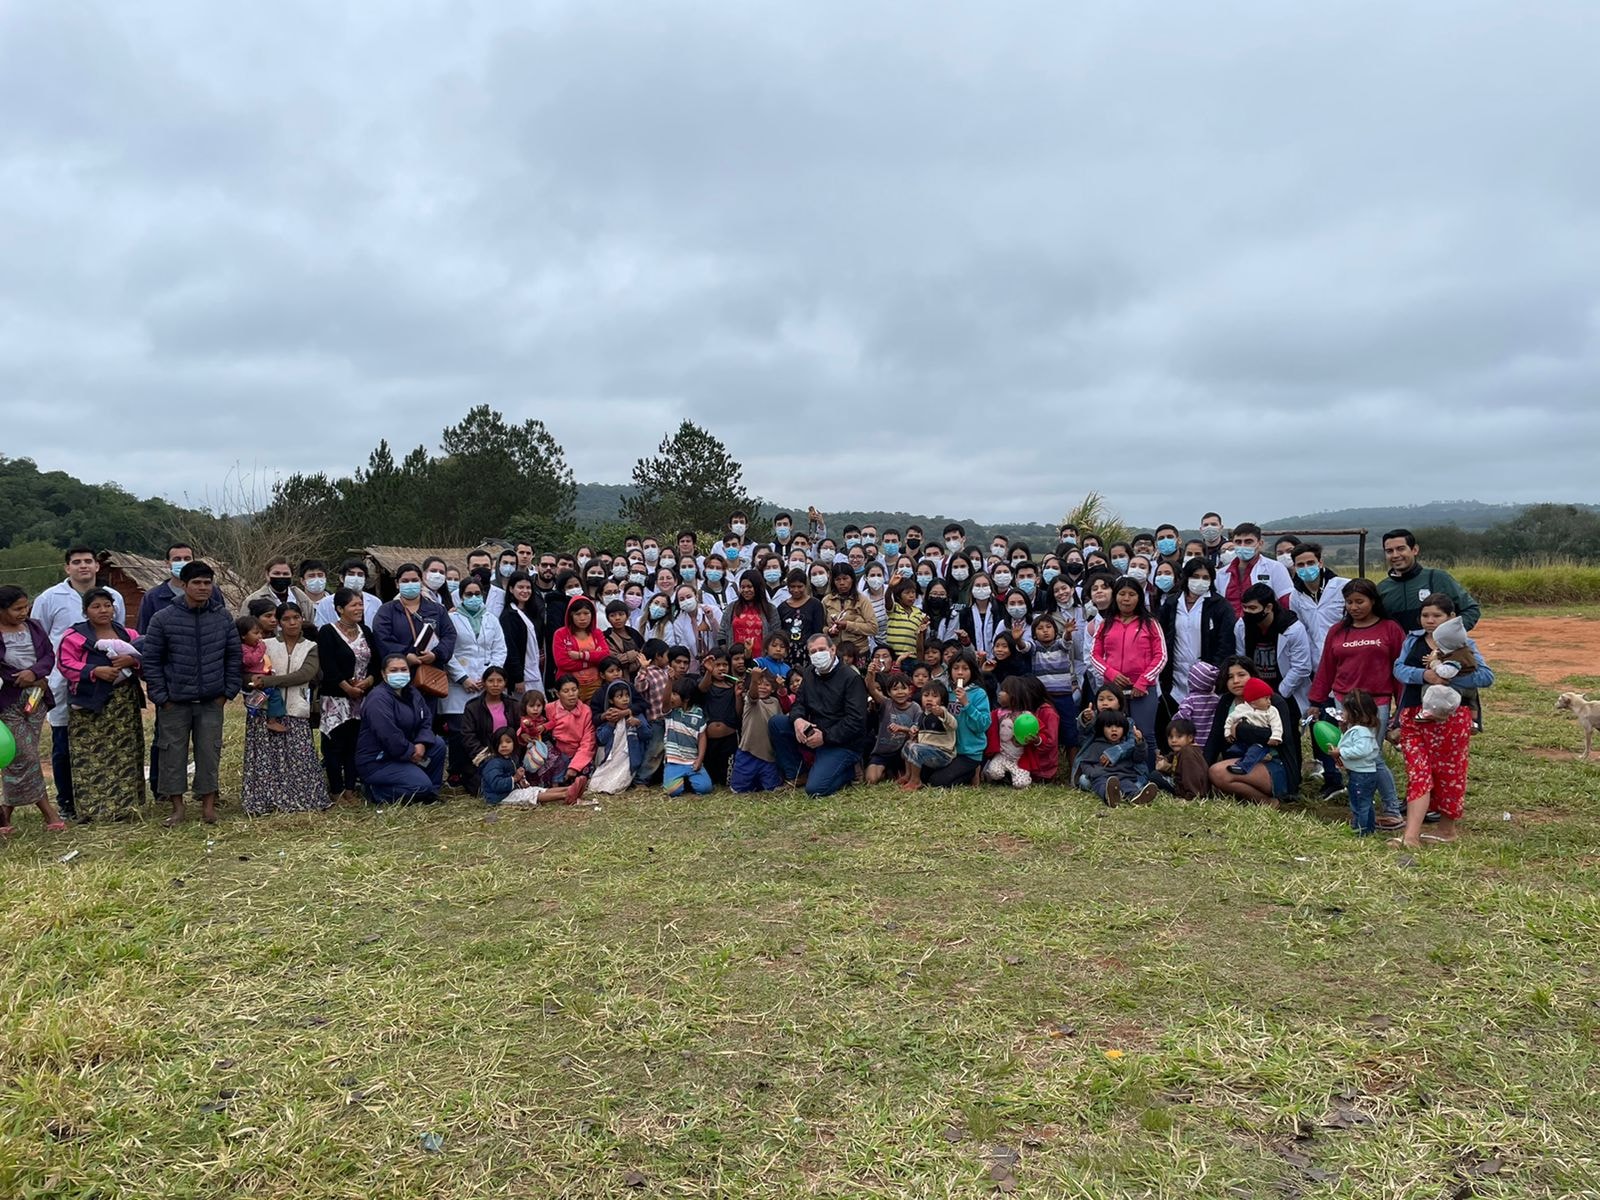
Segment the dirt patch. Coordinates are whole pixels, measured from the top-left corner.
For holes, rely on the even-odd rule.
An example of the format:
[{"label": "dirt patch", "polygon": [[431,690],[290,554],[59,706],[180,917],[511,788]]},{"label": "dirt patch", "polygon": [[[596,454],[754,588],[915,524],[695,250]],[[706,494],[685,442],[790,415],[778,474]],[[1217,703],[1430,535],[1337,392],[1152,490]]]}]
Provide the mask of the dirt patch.
[{"label": "dirt patch", "polygon": [[1576,617],[1492,617],[1482,621],[1473,629],[1473,636],[1484,656],[1494,670],[1502,669],[1525,675],[1542,684],[1555,686],[1571,675],[1591,675],[1600,673],[1600,622]]},{"label": "dirt patch", "polygon": [[1532,756],[1547,761],[1572,761],[1578,757],[1573,751],[1546,747],[1530,747],[1526,752]]}]

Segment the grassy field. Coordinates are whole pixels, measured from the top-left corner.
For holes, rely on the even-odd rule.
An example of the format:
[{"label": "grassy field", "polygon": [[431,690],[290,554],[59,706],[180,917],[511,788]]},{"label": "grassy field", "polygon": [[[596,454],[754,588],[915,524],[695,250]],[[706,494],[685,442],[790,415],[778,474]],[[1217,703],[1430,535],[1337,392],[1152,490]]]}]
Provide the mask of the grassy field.
[{"label": "grassy field", "polygon": [[925,793],[910,803],[890,789],[856,790],[831,800],[621,797],[601,810],[487,814],[475,804],[161,829],[152,824],[45,838],[34,820],[0,855],[8,944],[0,975],[0,1189],[5,1198],[727,1196],[1556,1197],[1600,1192],[1594,1097],[1600,1093],[1600,766],[1570,762],[1576,727],[1551,712],[1551,690],[1503,677],[1476,748],[1465,842],[1409,856],[1349,835],[1331,809],[1272,814],[1216,803],[1110,810],[1064,789]]}]

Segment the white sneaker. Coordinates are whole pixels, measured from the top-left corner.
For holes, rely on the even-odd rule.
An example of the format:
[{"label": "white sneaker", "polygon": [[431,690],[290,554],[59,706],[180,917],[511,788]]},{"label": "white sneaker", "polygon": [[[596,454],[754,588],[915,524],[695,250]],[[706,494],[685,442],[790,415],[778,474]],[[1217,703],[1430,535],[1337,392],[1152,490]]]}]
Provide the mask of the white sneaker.
[{"label": "white sneaker", "polygon": [[1305,772],[1305,777],[1310,780],[1320,780],[1324,778],[1324,768],[1320,762],[1314,762],[1312,766]]}]

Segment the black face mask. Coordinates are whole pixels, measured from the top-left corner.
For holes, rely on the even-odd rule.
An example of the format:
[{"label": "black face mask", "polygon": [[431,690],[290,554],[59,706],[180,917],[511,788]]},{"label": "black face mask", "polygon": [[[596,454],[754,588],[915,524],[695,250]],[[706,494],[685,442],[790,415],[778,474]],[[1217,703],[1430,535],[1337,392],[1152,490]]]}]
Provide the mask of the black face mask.
[{"label": "black face mask", "polygon": [[1082,563],[1068,562],[1063,564],[1061,569],[1064,575],[1072,579],[1076,579],[1083,574],[1084,568]]},{"label": "black face mask", "polygon": [[940,620],[949,615],[950,607],[950,602],[942,598],[927,598],[924,602],[924,611],[931,620]]},{"label": "black face mask", "polygon": [[283,596],[287,594],[290,588],[291,580],[287,578],[269,578],[268,582],[271,589],[276,595]]},{"label": "black face mask", "polygon": [[905,544],[905,549],[913,553],[921,547],[923,540],[919,537],[907,537]]}]

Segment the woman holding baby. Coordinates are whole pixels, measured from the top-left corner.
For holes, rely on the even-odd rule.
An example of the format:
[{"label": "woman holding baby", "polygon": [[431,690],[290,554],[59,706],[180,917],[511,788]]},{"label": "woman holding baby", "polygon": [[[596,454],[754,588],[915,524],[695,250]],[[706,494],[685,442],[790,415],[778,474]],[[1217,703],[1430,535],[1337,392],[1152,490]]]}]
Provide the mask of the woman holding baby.
[{"label": "woman holding baby", "polygon": [[[1404,686],[1400,699],[1400,745],[1407,767],[1407,807],[1404,834],[1390,843],[1416,849],[1424,842],[1454,842],[1457,823],[1462,815],[1473,721],[1471,708],[1462,693],[1493,686],[1494,676],[1458,618],[1456,602],[1446,593],[1434,592],[1423,601],[1420,616],[1421,630],[1408,634],[1395,667],[1395,679]],[[1437,811],[1441,817],[1433,832],[1421,833],[1428,811]]]},{"label": "woman holding baby", "polygon": [[136,648],[137,634],[116,623],[113,596],[105,588],[93,588],[84,594],[84,621],[73,626],[62,638],[58,654],[60,668],[67,682],[69,709],[68,734],[79,821],[123,819],[135,815],[145,802],[145,747],[142,724],[144,697],[139,677],[140,662]]}]

